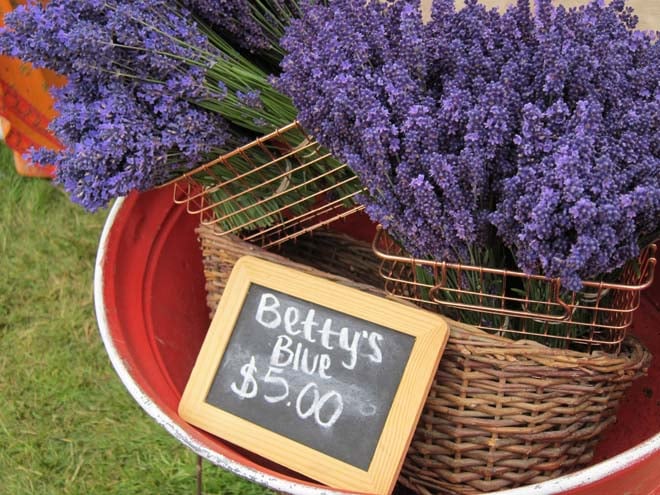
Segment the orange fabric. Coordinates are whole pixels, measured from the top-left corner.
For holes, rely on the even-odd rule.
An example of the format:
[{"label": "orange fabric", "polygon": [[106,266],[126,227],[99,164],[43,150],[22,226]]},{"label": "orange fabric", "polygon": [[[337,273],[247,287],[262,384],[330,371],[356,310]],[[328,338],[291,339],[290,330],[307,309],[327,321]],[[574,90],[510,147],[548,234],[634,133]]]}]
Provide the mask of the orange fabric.
[{"label": "orange fabric", "polygon": [[[53,100],[48,91],[50,86],[60,86],[66,83],[65,78],[47,70],[35,69],[29,64],[10,57],[0,56],[0,117],[6,120],[4,136],[5,142],[14,152],[17,171],[23,175],[46,177],[50,177],[55,173],[52,166],[35,166],[20,157],[31,147],[44,147],[54,149],[61,149],[61,145],[47,129],[48,124],[56,115],[53,105]],[[14,8],[15,4],[24,3],[24,0],[14,1],[0,0],[0,27],[4,24],[3,19],[5,14]]]}]

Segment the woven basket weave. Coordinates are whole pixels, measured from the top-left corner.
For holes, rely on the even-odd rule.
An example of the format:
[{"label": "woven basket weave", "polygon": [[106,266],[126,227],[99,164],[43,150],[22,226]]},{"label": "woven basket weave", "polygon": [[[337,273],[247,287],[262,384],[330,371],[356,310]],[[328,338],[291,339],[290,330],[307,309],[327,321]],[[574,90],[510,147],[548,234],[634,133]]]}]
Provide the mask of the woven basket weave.
[{"label": "woven basket weave", "polygon": [[[450,337],[402,470],[399,484],[419,494],[444,493],[472,494],[504,489],[547,480],[578,469],[590,462],[600,433],[615,420],[616,408],[625,391],[636,378],[645,373],[652,356],[634,337],[628,337],[618,357],[600,353],[589,354],[549,348],[532,341],[516,341],[490,334],[469,325],[450,322]],[[276,261],[364,290],[382,295],[382,291],[374,287],[382,283],[378,273],[378,261],[369,246],[337,233],[319,233],[282,246],[277,255],[229,236],[216,236],[212,227],[202,226],[198,230],[202,245],[209,306],[211,313],[215,311],[234,263],[242,256],[248,254]]]}]

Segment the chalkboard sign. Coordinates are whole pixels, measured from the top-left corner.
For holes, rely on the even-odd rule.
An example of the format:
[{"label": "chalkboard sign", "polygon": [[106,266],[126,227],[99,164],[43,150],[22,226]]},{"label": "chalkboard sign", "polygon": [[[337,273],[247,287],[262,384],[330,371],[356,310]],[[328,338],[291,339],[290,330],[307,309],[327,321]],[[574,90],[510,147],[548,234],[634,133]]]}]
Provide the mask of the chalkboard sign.
[{"label": "chalkboard sign", "polygon": [[249,289],[222,360],[206,399],[208,403],[366,471],[369,467],[372,457],[415,340],[413,336],[393,331],[382,326],[253,283]]},{"label": "chalkboard sign", "polygon": [[436,315],[257,258],[243,257],[235,266],[181,401],[178,413],[187,421],[265,457],[336,488],[386,494],[392,490],[448,335],[446,323]]}]

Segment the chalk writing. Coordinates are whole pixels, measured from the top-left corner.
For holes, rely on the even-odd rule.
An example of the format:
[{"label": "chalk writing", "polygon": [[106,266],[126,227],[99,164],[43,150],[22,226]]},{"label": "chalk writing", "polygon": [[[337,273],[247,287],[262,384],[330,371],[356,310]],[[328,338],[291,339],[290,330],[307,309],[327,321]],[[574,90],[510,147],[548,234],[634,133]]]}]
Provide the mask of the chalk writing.
[{"label": "chalk writing", "polygon": [[355,317],[265,287],[251,284],[207,398],[208,402],[328,454],[364,469],[368,466],[414,341],[412,337]]},{"label": "chalk writing", "polygon": [[[327,353],[316,353],[303,343],[320,343],[322,348],[329,351],[340,349],[346,352],[342,357],[341,364],[345,369],[354,370],[360,356],[367,358],[372,363],[377,364],[382,363],[381,343],[384,338],[380,333],[342,327],[338,330],[334,329],[332,318],[325,318],[322,323],[316,319],[316,310],[310,308],[302,319],[299,308],[292,306],[283,306],[276,295],[266,291],[260,297],[255,316],[255,322],[269,330],[280,330],[286,332],[277,335],[269,361],[270,366],[267,371],[261,378],[264,383],[272,385],[272,393],[262,395],[266,401],[273,404],[285,400],[289,395],[290,388],[286,379],[281,376],[285,367],[309,375],[318,375],[319,379],[328,380],[332,378],[328,371],[332,365],[332,357]],[[316,424],[324,428],[330,428],[340,417],[343,410],[343,399],[340,392],[330,389],[322,395],[316,382],[310,382],[302,387],[295,400],[295,410],[299,418],[304,420],[313,416]],[[257,375],[258,371],[255,365],[255,356],[251,356],[249,362],[241,367],[240,373],[244,381],[239,385],[234,381],[230,389],[242,399],[251,399],[258,395]],[[367,417],[376,414],[376,406],[369,404],[359,410]],[[308,394],[311,394],[310,404],[304,407],[303,402]],[[293,337],[299,337],[304,342],[294,342]],[[323,419],[323,410],[325,405],[327,418]],[[361,343],[367,349],[360,352]]]}]

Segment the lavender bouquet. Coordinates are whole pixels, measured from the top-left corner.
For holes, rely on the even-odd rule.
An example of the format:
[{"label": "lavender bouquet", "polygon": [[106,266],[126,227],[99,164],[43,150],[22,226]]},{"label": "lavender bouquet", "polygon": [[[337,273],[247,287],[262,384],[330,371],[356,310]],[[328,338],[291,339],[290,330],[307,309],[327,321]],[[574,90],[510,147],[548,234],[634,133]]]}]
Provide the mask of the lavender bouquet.
[{"label": "lavender bouquet", "polygon": [[539,0],[534,14],[527,0],[520,0],[503,14],[470,0],[458,11],[451,0],[435,0],[430,23],[422,23],[418,2],[400,0],[392,4],[354,0],[333,0],[328,6],[308,4],[301,18],[293,21],[282,43],[287,52],[278,86],[294,99],[302,123],[325,145],[352,168],[369,191],[362,199],[372,219],[382,224],[413,256],[471,264],[488,264],[561,279],[564,289],[579,290],[583,280],[606,276],[640,253],[640,247],[657,237],[660,224],[660,46],[655,33],[635,31],[636,18],[621,0],[606,5],[600,1],[572,10],[552,6],[550,0]]},{"label": "lavender bouquet", "polygon": [[[0,51],[68,76],[68,85],[54,91],[56,107],[60,115],[52,124],[52,130],[66,148],[61,152],[35,151],[33,158],[37,161],[57,165],[57,178],[75,201],[92,210],[106,205],[109,200],[135,189],[146,189],[165,179],[175,168],[191,166],[213,150],[228,143],[228,128],[225,120],[196,106],[194,102],[209,95],[203,83],[204,72],[185,60],[203,61],[199,52],[173,40],[185,39],[189,46],[209,47],[209,42],[197,31],[190,15],[171,17],[163,25],[162,34],[141,30],[141,24],[155,21],[138,1],[111,6],[94,1],[59,1],[43,7],[39,4],[20,6],[6,18],[6,26],[0,38]],[[175,55],[166,56],[147,50],[137,51],[128,47],[147,44],[159,47],[161,52]]]},{"label": "lavender bouquet", "polygon": [[[269,80],[271,69],[282,56],[277,40],[296,6],[286,0],[220,2],[191,0],[181,3],[157,0],[97,1],[54,0],[43,6],[37,2],[19,7],[6,18],[6,27],[0,33],[0,51],[66,75],[69,82],[64,88],[55,91],[56,107],[60,115],[52,124],[53,131],[66,148],[60,152],[35,150],[33,158],[37,161],[55,164],[59,181],[75,201],[92,210],[104,206],[112,199],[134,190],[145,190],[173,179],[185,171],[233,149],[250,140],[295,120],[296,111],[289,98],[274,89]],[[223,216],[234,210],[241,212],[229,217],[227,229],[246,223],[258,228],[270,225],[269,212],[279,210],[290,201],[286,194],[264,204],[254,197],[252,208],[230,201],[223,202]],[[239,171],[216,167],[208,174],[208,181],[222,181],[233,174],[247,172],[248,164],[239,164]],[[321,172],[335,164],[325,162],[314,165]],[[305,178],[291,177],[292,188]],[[293,208],[305,208],[305,204],[298,204]],[[228,195],[221,190],[216,195]]]}]

